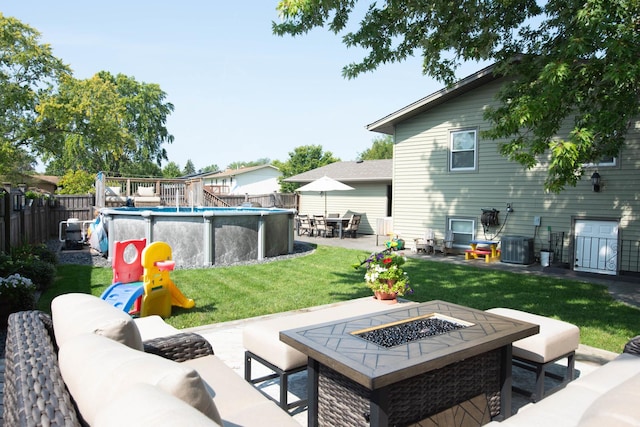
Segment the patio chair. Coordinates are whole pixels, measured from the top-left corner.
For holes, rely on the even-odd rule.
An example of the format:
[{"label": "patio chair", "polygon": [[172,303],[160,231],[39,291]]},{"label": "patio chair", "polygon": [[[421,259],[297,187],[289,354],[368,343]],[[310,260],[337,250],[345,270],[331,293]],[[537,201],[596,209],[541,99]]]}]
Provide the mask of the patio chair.
[{"label": "patio chair", "polygon": [[343,229],[343,236],[345,235],[349,235],[354,238],[358,237],[357,236],[357,231],[359,227],[359,225],[361,221],[361,215],[353,214],[355,215],[352,215],[346,228]]},{"label": "patio chair", "polygon": [[433,229],[428,228],[425,232],[423,238],[414,239],[415,247],[416,252],[424,251],[427,255],[435,252],[435,234]]},{"label": "patio chair", "polygon": [[326,220],[324,215],[313,215],[313,219],[315,231],[317,236],[328,237],[328,233],[331,233],[331,237],[333,237],[333,227],[327,224]]},{"label": "patio chair", "polygon": [[314,228],[308,215],[299,215],[298,218],[298,234],[299,236],[306,233],[307,235],[312,236]]},{"label": "patio chair", "polygon": [[451,253],[452,253],[453,244],[454,240],[453,235],[453,230],[449,230],[445,232],[445,236],[443,240],[439,240],[437,247],[438,245],[438,250],[440,250],[443,254],[445,256]]}]

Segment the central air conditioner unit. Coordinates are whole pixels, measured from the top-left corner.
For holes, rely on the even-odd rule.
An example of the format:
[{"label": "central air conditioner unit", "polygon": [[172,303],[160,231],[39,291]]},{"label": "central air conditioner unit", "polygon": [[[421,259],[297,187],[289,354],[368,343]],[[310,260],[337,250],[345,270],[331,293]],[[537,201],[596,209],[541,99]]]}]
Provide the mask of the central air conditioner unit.
[{"label": "central air conditioner unit", "polygon": [[516,264],[531,264],[535,261],[534,252],[534,241],[532,237],[518,236],[504,236],[501,240],[501,262]]}]

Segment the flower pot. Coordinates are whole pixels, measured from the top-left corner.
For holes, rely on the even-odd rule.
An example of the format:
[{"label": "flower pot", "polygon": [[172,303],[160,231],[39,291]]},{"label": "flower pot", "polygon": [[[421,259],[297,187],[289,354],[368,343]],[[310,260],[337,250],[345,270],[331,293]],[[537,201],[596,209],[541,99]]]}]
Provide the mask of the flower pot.
[{"label": "flower pot", "polygon": [[[397,294],[398,293],[394,292],[374,291],[374,294],[377,299],[381,301],[387,301],[392,303],[397,302]],[[396,279],[379,279],[380,283],[385,283],[390,289],[396,282]]]},{"label": "flower pot", "polygon": [[392,304],[397,303],[397,294],[395,293],[390,293],[379,291],[374,291],[374,295],[376,299],[380,301],[388,304]]}]

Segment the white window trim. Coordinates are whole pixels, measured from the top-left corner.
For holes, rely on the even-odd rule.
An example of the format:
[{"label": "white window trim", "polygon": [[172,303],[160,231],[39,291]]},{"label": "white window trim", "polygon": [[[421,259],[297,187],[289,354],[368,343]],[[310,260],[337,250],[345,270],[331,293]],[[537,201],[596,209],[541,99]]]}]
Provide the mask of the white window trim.
[{"label": "white window trim", "polygon": [[[476,128],[468,128],[464,129],[458,129],[449,131],[449,172],[461,172],[476,171],[478,168],[478,132]],[[473,132],[474,139],[473,156],[473,167],[460,167],[454,168],[453,161],[453,152],[454,154],[453,144],[454,134],[464,133],[467,132]],[[472,150],[458,150],[454,152],[470,151]]]},{"label": "white window trim", "polygon": [[[476,219],[467,217],[448,217],[447,220],[447,230],[451,231],[455,234],[451,227],[451,221],[462,221],[471,223],[471,238],[468,240],[473,240],[477,237],[475,236],[476,230]],[[469,247],[468,243],[466,244],[455,244],[454,242],[453,247],[459,248],[463,248],[468,249]]]},{"label": "white window trim", "polygon": [[591,167],[617,167],[618,165],[618,158],[616,157],[612,157],[612,161],[608,162],[590,163],[585,164],[582,166],[586,168]]}]

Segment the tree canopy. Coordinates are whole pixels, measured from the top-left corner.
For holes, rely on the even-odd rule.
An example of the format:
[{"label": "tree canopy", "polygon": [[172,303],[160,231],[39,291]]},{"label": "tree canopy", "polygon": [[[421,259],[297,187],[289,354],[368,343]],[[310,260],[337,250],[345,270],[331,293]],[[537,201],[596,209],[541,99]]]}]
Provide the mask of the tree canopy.
[{"label": "tree canopy", "polygon": [[393,137],[389,135],[383,135],[385,136],[380,136],[373,139],[371,147],[362,152],[358,154],[358,160],[368,160],[391,159],[393,158]]},{"label": "tree canopy", "polygon": [[293,152],[289,152],[289,158],[286,162],[274,161],[274,166],[278,167],[283,174],[279,179],[281,192],[290,193],[300,186],[299,184],[286,182],[282,181],[286,178],[314,169],[339,161],[341,160],[334,157],[330,151],[324,152],[321,145],[309,145],[296,147]]},{"label": "tree canopy", "polygon": [[0,173],[8,177],[20,167],[20,173],[33,168],[37,156],[45,162],[48,173],[62,175],[69,170],[84,170],[93,173],[102,170],[114,175],[143,176],[161,176],[160,163],[168,157],[163,145],[174,141],[166,128],[167,118],[174,108],[158,85],[138,82],[132,77],[103,71],[86,80],[75,79],[67,66],[60,60],[53,56],[49,45],[40,43],[40,33],[14,18],[6,17],[0,13]]},{"label": "tree canopy", "polygon": [[[476,0],[411,2],[407,1],[361,2],[354,0],[281,0],[277,7],[282,20],[272,25],[275,35],[302,35],[317,27],[327,26],[330,31],[341,35],[345,46],[364,48],[365,57],[343,67],[343,75],[349,79],[376,69],[382,64],[401,61],[418,54],[423,57],[423,72],[447,84],[455,82],[457,68],[466,61],[495,61],[495,71],[507,81],[498,97],[500,105],[485,114],[492,128],[484,136],[498,141],[501,154],[530,168],[547,161],[542,155],[549,155],[548,173],[544,188],[558,193],[568,185],[574,186],[584,173],[584,164],[595,163],[604,158],[618,155],[625,144],[625,135],[640,111],[640,0],[549,0],[543,3],[532,0]],[[568,135],[557,135],[566,122],[572,127]],[[348,21],[354,17],[361,20],[354,30]],[[362,3],[367,7],[364,16],[360,17]]]},{"label": "tree canopy", "polygon": [[155,84],[138,83],[134,78],[120,74],[115,76],[103,71],[88,79],[78,80],[70,76],[63,77],[57,91],[43,96],[36,110],[39,114],[37,121],[44,140],[33,147],[50,165],[47,170],[54,173],[67,169],[107,172],[112,175],[145,176],[161,176],[161,161],[168,158],[162,144],[174,141],[165,126],[168,115],[173,111],[173,104],[163,102],[167,95]]},{"label": "tree canopy", "polygon": [[70,76],[70,70],[62,61],[53,56],[50,46],[39,42],[40,33],[14,18],[6,17],[0,12],[0,174],[10,174],[27,165],[31,170],[36,161],[31,151],[32,144],[39,140],[41,135],[35,131],[37,115],[35,108],[41,98],[55,87],[63,76]]}]

